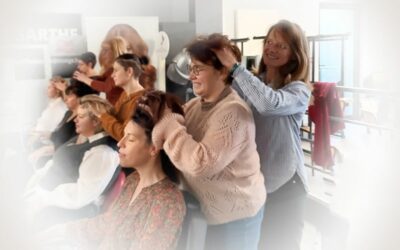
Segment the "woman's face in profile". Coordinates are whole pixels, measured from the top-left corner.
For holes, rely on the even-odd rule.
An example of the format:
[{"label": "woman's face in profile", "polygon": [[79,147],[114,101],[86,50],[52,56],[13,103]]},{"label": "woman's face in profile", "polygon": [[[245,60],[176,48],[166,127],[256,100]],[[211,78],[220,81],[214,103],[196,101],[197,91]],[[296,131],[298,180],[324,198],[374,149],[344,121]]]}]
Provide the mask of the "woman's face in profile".
[{"label": "woman's face in profile", "polygon": [[145,133],[145,130],[140,126],[132,121],[130,121],[126,126],[124,130],[124,136],[118,143],[119,151],[120,165],[124,167],[139,168],[144,166],[148,163],[151,158],[156,156],[154,153],[154,146],[150,143]]},{"label": "woman's face in profile", "polygon": [[130,72],[132,72],[131,68],[128,68],[128,70],[125,70],[124,67],[117,62],[114,62],[113,67],[113,72],[111,76],[113,79],[115,83],[115,85],[121,87],[125,85],[131,80],[133,76]]},{"label": "woman's face in profile", "polygon": [[75,94],[71,93],[66,95],[65,96],[64,101],[68,109],[72,111],[73,110],[74,110],[78,107],[79,103],[79,99]]},{"label": "woman's face in profile", "polygon": [[99,122],[90,117],[89,112],[89,111],[79,106],[77,112],[77,116],[74,120],[77,133],[82,135],[88,137],[94,134],[96,130],[98,123]]}]

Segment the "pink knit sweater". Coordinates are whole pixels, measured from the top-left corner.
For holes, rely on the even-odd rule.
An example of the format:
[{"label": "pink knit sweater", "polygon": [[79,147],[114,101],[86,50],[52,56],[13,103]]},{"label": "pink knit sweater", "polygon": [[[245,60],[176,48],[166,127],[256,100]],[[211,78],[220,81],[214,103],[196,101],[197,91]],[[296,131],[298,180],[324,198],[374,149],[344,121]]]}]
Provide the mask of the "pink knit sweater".
[{"label": "pink knit sweater", "polygon": [[259,156],[256,150],[255,135],[255,127],[252,112],[244,101],[228,86],[215,104],[205,103],[198,97],[185,104],[185,119],[176,113],[166,115],[156,126],[153,131],[153,141],[164,140],[163,147],[172,161],[183,174],[186,183],[199,201],[209,224],[221,224],[248,217],[254,216],[264,204],[266,199],[266,192],[264,184],[264,178],[260,170]]}]

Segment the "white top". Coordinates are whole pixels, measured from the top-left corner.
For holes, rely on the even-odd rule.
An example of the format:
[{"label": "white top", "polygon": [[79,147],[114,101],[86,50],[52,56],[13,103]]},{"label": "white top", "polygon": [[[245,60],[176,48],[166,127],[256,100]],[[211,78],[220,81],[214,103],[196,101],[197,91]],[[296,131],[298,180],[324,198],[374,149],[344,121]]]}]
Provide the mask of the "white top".
[{"label": "white top", "polygon": [[[31,209],[37,211],[47,206],[55,206],[68,209],[79,209],[99,199],[101,194],[109,183],[115,171],[119,164],[119,160],[118,153],[107,145],[100,145],[92,148],[85,153],[82,161],[79,167],[79,177],[76,183],[67,183],[57,186],[54,190],[50,191],[43,189],[38,184],[48,171],[53,165],[53,160],[49,160],[43,168],[38,170],[31,178],[26,189],[26,196]],[[105,136],[105,133],[99,133],[88,138],[90,142],[100,139]]]},{"label": "white top", "polygon": [[41,114],[34,129],[37,132],[53,132],[64,116],[64,115],[67,110],[67,108],[64,102],[61,97],[59,97],[55,99],[50,99],[48,104]]}]

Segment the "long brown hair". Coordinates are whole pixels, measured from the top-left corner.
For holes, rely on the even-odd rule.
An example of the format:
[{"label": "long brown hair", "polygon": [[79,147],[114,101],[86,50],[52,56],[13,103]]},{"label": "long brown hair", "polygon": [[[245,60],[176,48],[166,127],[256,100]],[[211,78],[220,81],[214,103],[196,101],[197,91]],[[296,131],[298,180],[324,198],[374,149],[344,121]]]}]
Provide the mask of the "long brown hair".
[{"label": "long brown hair", "polygon": [[139,79],[139,83],[147,90],[153,90],[157,78],[156,74],[156,70],[154,66],[150,64],[148,58],[144,56],[140,57],[134,54],[123,54],[117,57],[115,61],[119,64],[126,70],[129,68],[133,68],[134,78]]},{"label": "long brown hair", "polygon": [[[277,88],[280,88],[293,81],[303,81],[308,87],[312,86],[309,83],[310,70],[310,66],[309,49],[307,40],[300,26],[294,23],[287,20],[282,20],[270,27],[270,28],[263,42],[264,47],[268,38],[273,31],[281,34],[284,39],[289,45],[291,50],[292,56],[288,63],[282,66],[279,71],[281,76],[284,80]],[[258,74],[263,74],[268,70],[262,59],[259,65]]]}]

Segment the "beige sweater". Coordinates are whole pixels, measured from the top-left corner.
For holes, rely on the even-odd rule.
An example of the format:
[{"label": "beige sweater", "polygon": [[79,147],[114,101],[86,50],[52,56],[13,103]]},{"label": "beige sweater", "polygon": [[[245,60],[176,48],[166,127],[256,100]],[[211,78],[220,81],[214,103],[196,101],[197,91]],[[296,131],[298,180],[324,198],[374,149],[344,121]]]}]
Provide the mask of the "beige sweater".
[{"label": "beige sweater", "polygon": [[221,95],[218,102],[212,104],[202,102],[200,98],[195,98],[185,105],[185,122],[182,116],[175,114],[168,114],[157,124],[153,131],[153,137],[155,141],[165,139],[163,147],[172,161],[183,174],[187,185],[195,195],[200,202],[202,210],[206,217],[209,224],[221,224],[244,218],[254,216],[264,204],[266,199],[266,192],[264,184],[264,178],[260,170],[259,156],[256,150],[255,135],[255,127],[252,113],[248,106],[229,86]]}]

